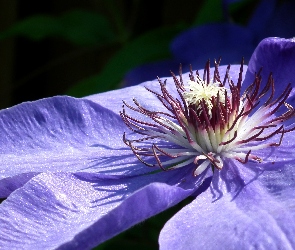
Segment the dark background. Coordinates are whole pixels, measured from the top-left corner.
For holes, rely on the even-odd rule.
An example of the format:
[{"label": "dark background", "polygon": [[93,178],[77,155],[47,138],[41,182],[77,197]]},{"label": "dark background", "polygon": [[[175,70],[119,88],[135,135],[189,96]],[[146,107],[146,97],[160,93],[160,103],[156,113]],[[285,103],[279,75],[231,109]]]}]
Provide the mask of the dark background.
[{"label": "dark background", "polygon": [[[125,46],[143,35],[160,27],[171,27],[175,29],[174,35],[191,26],[212,21],[223,21],[229,18],[223,13],[221,0],[211,1],[211,10],[206,17],[198,17],[204,1],[187,0],[183,2],[164,0],[159,0],[155,6],[151,1],[129,0],[111,0],[107,1],[95,0],[81,1],[77,0],[67,1],[46,1],[28,0],[24,1],[10,0],[0,0],[0,108],[5,108],[26,101],[30,101],[46,97],[68,93],[79,97],[79,93],[66,92],[73,86],[81,81],[101,72],[102,68],[107,64],[109,60]],[[49,31],[40,37],[33,37],[31,32],[39,33],[38,21],[26,27],[16,29],[22,22],[37,15],[43,15],[57,18],[72,10],[80,10],[92,12],[104,17],[108,21],[111,39],[102,41],[98,39],[90,42],[86,39],[85,43],[81,42],[83,36],[80,36],[81,41],[66,39]],[[242,6],[231,13],[231,19],[236,18],[235,22],[246,23],[247,19],[259,1],[237,1]],[[145,59],[144,62],[163,59],[170,56],[166,54]],[[120,86],[120,80],[116,84],[112,84],[109,89]],[[119,70],[114,68],[114,74]],[[80,32],[80,29],[72,32]],[[122,71],[119,75],[122,79]],[[1,32],[5,35],[1,37]],[[129,55],[135,57],[139,55]]]},{"label": "dark background", "polygon": [[96,12],[106,17],[109,21],[111,28],[117,37],[117,41],[112,43],[101,46],[94,44],[77,45],[55,36],[49,36],[39,40],[31,39],[23,35],[16,35],[0,41],[0,108],[7,107],[22,102],[65,93],[70,86],[100,71],[102,67],[114,53],[130,40],[148,31],[163,25],[173,25],[179,22],[191,23],[202,1],[186,1],[185,5],[172,1],[158,1],[156,6],[149,1],[133,1],[129,0],[109,1],[90,0],[86,1],[73,0],[69,1],[44,1],[28,0],[24,1],[8,0],[0,0],[0,31],[6,30],[16,23],[36,14],[58,16],[70,10],[78,9]]}]

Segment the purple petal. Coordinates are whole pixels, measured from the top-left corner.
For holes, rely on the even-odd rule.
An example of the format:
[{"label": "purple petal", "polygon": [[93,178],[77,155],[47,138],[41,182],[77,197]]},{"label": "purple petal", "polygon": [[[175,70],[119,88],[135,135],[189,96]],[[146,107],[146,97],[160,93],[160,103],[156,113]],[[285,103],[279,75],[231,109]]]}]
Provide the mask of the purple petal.
[{"label": "purple petal", "polygon": [[[166,223],[160,235],[159,241],[161,249],[216,249],[217,245],[219,249],[293,249],[295,246],[295,241],[294,237],[295,231],[294,194],[276,195],[270,192],[259,182],[259,178],[245,183],[242,180],[247,178],[247,173],[241,164],[231,164],[229,168],[225,168],[220,171],[215,171],[212,183],[211,188],[197,197],[193,202],[185,207]],[[294,167],[289,169],[294,177]],[[243,176],[237,174],[237,170],[243,172]],[[292,188],[294,191],[294,181],[292,181]]]},{"label": "purple petal", "polygon": [[283,89],[287,84],[291,82],[294,87],[295,85],[295,76],[294,72],[295,58],[295,39],[273,38],[267,38],[262,40],[255,50],[252,56],[248,65],[248,70],[244,81],[248,84],[253,81],[255,73],[259,71],[263,66],[262,75],[263,82],[266,82],[271,71],[274,78],[276,89]]},{"label": "purple petal", "polygon": [[143,82],[153,80],[157,78],[158,77],[162,78],[160,77],[171,76],[170,71],[177,72],[178,72],[179,66],[179,62],[174,61],[170,60],[171,61],[165,61],[157,62],[141,65],[133,69],[126,73],[125,77],[124,75],[123,86],[126,87],[136,85]]},{"label": "purple petal", "polygon": [[[295,211],[290,205],[295,199],[295,194],[294,190],[295,186],[295,169],[294,165],[295,153],[294,149],[295,147],[295,135],[294,131],[284,135],[282,143],[279,147],[272,147],[257,151],[257,156],[262,158],[263,162],[257,165],[257,164],[250,162],[247,163],[247,168],[251,169],[258,176],[259,176],[258,180],[265,188],[271,195],[279,199],[282,203],[286,203],[285,206],[287,208]],[[279,141],[279,136],[276,137],[277,141]]]},{"label": "purple petal", "polygon": [[111,174],[125,174],[134,175],[149,171],[143,164],[139,164],[136,158],[123,142],[121,137],[126,129],[124,124],[119,115],[93,102],[83,99],[77,99],[69,97],[54,97],[30,103],[25,103],[0,112],[0,127],[1,131],[0,146],[1,159],[0,160],[0,197],[6,197],[15,189],[22,185],[36,174],[43,172],[55,172],[59,171],[68,172],[75,172],[79,171],[90,172],[99,172],[108,174],[111,169]]},{"label": "purple petal", "polygon": [[0,222],[1,226],[0,243],[0,249],[8,249],[12,247],[16,249],[54,249],[59,247],[63,249],[89,249],[141,221],[174,205],[189,195],[201,184],[203,177],[197,178],[192,177],[190,168],[175,171],[161,172],[157,174],[120,178],[116,177],[112,178],[98,174],[91,174],[45,173],[40,174],[29,181],[22,187],[13,192],[0,206]]},{"label": "purple petal", "polygon": [[90,100],[99,104],[112,111],[117,114],[122,110],[122,104],[123,104],[122,100],[129,102],[135,97],[141,102],[144,102],[144,105],[152,106],[156,109],[162,106],[159,101],[155,97],[155,96],[146,90],[144,86],[150,87],[153,89],[158,89],[159,85],[158,81],[149,81],[139,85],[125,88],[117,90],[109,91],[105,93],[100,93],[85,97],[83,98]]}]

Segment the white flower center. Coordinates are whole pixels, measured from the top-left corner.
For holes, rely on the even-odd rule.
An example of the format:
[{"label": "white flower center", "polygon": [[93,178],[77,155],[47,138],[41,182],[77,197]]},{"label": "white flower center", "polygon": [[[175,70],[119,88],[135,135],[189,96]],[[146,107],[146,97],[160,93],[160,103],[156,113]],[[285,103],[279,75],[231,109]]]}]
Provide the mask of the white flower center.
[{"label": "white flower center", "polygon": [[[225,91],[226,91],[225,87],[219,87],[220,83],[215,83],[211,82],[207,84],[202,80],[198,76],[196,81],[188,81],[188,87],[186,87],[186,91],[182,94],[185,100],[188,105],[196,105],[197,108],[200,107],[202,101],[204,101],[205,106],[208,108],[208,112],[211,119],[212,112],[211,111],[213,107],[213,98],[217,98],[218,94],[219,96],[219,102],[224,104],[225,102]],[[202,109],[198,111],[201,113]]]},{"label": "white flower center", "polygon": [[[289,84],[278,98],[274,99],[274,82],[271,74],[265,87],[261,87],[261,78],[258,73],[251,85],[241,95],[242,73],[242,63],[237,84],[232,83],[227,73],[223,81],[219,80],[218,64],[215,64],[214,81],[210,82],[209,63],[204,70],[207,76],[206,82],[202,80],[197,72],[195,77],[190,70],[190,80],[185,87],[181,74],[179,78],[172,74],[176,88],[181,98],[174,97],[168,91],[166,84],[159,79],[161,93],[146,88],[160,100],[167,111],[155,111],[144,108],[134,99],[135,107],[123,102],[129,109],[150,118],[141,120],[127,114],[123,105],[123,110],[120,114],[127,126],[134,132],[140,135],[139,139],[129,140],[123,134],[123,141],[133,152],[140,161],[150,167],[157,166],[164,170],[178,168],[195,163],[194,176],[200,175],[211,165],[216,169],[223,169],[224,159],[234,159],[244,164],[251,160],[258,162],[263,160],[251,152],[272,146],[279,146],[282,141],[284,134],[295,130],[294,122],[295,114],[295,108],[285,102],[293,88]],[[168,146],[161,145],[160,141],[171,142]],[[285,105],[287,109],[284,113],[277,113],[278,110],[282,111]],[[227,80],[230,86],[228,90],[224,87]],[[148,162],[143,159],[150,160],[151,157],[155,158],[153,162]],[[261,97],[267,97],[262,104]],[[275,140],[268,140],[275,136]],[[286,125],[285,121],[292,125]],[[198,160],[204,160],[201,164]]]}]

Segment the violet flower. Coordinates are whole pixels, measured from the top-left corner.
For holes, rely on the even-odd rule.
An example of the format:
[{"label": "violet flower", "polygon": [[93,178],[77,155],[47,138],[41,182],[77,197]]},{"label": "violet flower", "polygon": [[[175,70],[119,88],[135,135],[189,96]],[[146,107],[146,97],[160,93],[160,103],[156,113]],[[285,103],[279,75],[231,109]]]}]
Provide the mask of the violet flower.
[{"label": "violet flower", "polygon": [[[147,82],[137,86],[78,99],[69,97],[55,97],[21,104],[0,112],[1,135],[0,140],[1,162],[0,197],[7,198],[0,205],[0,249],[90,249],[137,223],[146,219],[174,205],[189,196],[197,197],[168,221],[161,232],[159,239],[160,249],[263,249],[291,249],[295,247],[295,235],[294,150],[294,91],[295,39],[268,38],[262,41],[253,53],[248,67],[244,66],[241,73],[241,65],[219,66],[218,70],[210,69],[210,78],[208,78],[209,69],[199,71],[200,79],[193,73],[182,74],[182,81],[176,76],[158,81]],[[201,97],[190,92],[195,88],[212,88],[209,92],[205,91]],[[211,130],[217,130],[217,124],[229,139],[220,139]],[[243,93],[247,89],[246,94],[239,98],[239,92]],[[131,107],[132,97],[137,98]],[[194,85],[193,81],[198,81],[200,85]],[[122,110],[122,99],[126,102]],[[208,92],[212,97],[205,99]],[[219,147],[229,147],[227,151]],[[208,79],[217,81],[212,84]]]}]

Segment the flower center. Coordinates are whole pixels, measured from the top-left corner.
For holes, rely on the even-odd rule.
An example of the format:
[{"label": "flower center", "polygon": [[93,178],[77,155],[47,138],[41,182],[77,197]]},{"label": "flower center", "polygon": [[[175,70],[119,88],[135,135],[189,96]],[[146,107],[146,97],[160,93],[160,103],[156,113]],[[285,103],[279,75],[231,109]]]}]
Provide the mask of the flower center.
[{"label": "flower center", "polygon": [[216,105],[217,98],[218,98],[220,103],[223,104],[225,103],[225,91],[227,90],[218,83],[214,83],[210,82],[207,85],[198,75],[196,81],[193,81],[189,80],[188,83],[188,87],[186,87],[186,91],[182,94],[185,100],[189,106],[193,106],[196,111],[198,111],[199,116],[202,112],[202,103],[208,109],[208,113],[211,119],[212,113],[212,109],[214,105]]},{"label": "flower center", "polygon": [[[230,66],[222,82],[219,77],[218,63],[215,63],[215,69],[212,82],[210,78],[210,66],[208,62],[204,71],[204,79],[202,80],[197,72],[195,76],[190,70],[190,79],[185,86],[181,72],[179,78],[172,74],[176,89],[181,100],[169,93],[166,84],[159,79],[161,93],[145,88],[157,97],[163,105],[163,111],[153,111],[142,107],[136,99],[133,100],[135,107],[124,102],[123,110],[120,114],[126,125],[133,131],[139,135],[138,139],[128,140],[124,132],[123,140],[131,149],[135,155],[140,161],[148,166],[158,166],[164,170],[169,170],[195,163],[194,176],[199,175],[211,165],[220,170],[223,166],[225,159],[230,158],[245,164],[249,160],[261,162],[262,160],[251,152],[272,146],[279,146],[285,133],[295,130],[295,126],[289,120],[295,117],[295,109],[285,102],[291,91],[290,83],[278,98],[274,100],[274,82],[271,74],[266,85],[261,89],[261,78],[258,73],[253,82],[242,95],[241,92],[243,64],[241,64],[239,78],[236,85],[231,81],[228,73]],[[126,113],[124,106],[146,117],[143,121]],[[159,146],[159,141],[165,141],[168,146]],[[224,87],[228,81],[229,91]],[[199,165],[199,159],[204,161]],[[266,101],[262,102],[262,96]],[[283,108],[286,112],[281,112]]]}]

